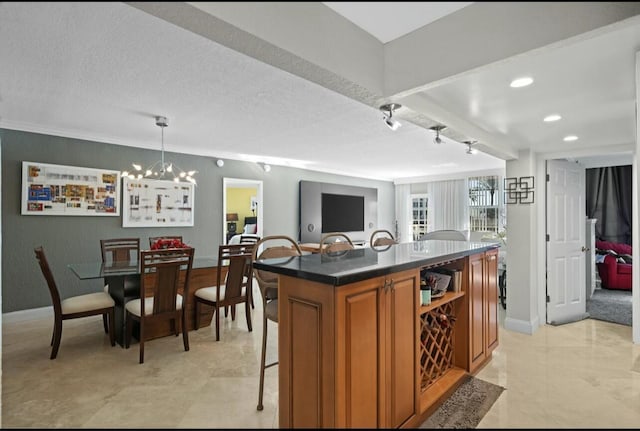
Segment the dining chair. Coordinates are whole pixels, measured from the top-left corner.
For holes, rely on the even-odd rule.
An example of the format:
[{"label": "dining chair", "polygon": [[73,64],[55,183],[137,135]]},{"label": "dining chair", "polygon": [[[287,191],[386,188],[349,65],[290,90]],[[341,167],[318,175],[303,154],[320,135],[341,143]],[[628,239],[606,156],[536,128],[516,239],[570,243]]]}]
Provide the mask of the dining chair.
[{"label": "dining chair", "polygon": [[[251,254],[255,245],[260,238],[259,236],[249,235],[248,240],[242,241],[242,240],[238,243],[223,245],[223,261],[227,254],[236,254],[240,252]],[[252,309],[254,309],[253,290],[252,291],[253,281],[252,266],[250,261],[246,268],[246,272],[242,285],[247,287],[247,294],[249,297],[249,301]],[[225,313],[225,317],[227,317],[229,308],[232,308],[232,320],[235,320],[235,306],[224,306]]]},{"label": "dining chair", "polygon": [[[102,264],[109,264],[128,263],[133,261],[137,261],[140,248],[140,238],[116,238],[114,239],[100,239]],[[123,297],[135,297],[139,296],[139,279],[137,278],[126,278],[124,282],[124,288]],[[109,294],[109,285],[105,283],[104,292]],[[107,328],[107,320],[105,315],[103,322],[106,331]]]},{"label": "dining chair", "polygon": [[420,237],[420,240],[431,240],[429,239],[438,240],[448,240],[463,241],[467,241],[467,237],[463,232],[456,230],[437,230],[435,231],[428,232]]},{"label": "dining chair", "polygon": [[[254,277],[258,284],[261,295],[263,308],[263,328],[262,347],[260,371],[259,396],[257,410],[263,410],[264,375],[265,369],[278,364],[278,361],[266,365],[266,354],[267,332],[268,320],[278,324],[278,278],[277,274],[266,271],[254,269]],[[292,238],[282,235],[266,236],[258,242],[253,250],[252,257],[252,262],[261,259],[302,256],[302,252],[299,246]],[[258,251],[263,248],[262,252]]]},{"label": "dining chair", "polygon": [[330,232],[332,233],[327,233],[322,236],[319,246],[321,254],[326,253],[334,252],[343,251],[354,249],[354,245],[352,241],[346,234],[339,232]]},{"label": "dining chair", "polygon": [[[215,285],[198,289],[194,294],[196,319],[194,328],[199,329],[201,308],[203,304],[214,307],[214,312],[216,332],[216,341],[220,340],[220,309],[231,308],[232,319],[235,319],[235,308],[237,304],[245,303],[245,311],[248,330],[252,331],[250,308],[250,292],[251,283],[246,279],[252,253],[253,245],[241,244],[228,245],[219,245],[218,254],[218,265],[216,281]],[[226,274],[223,273],[226,266]]]},{"label": "dining chair", "polygon": [[[189,283],[195,248],[182,248],[180,249],[156,250],[144,250],[140,252],[140,277],[141,297],[127,302],[125,306],[126,314],[125,322],[126,338],[125,347],[129,348],[133,331],[133,321],[137,321],[139,325],[139,364],[144,363],[145,325],[153,325],[157,322],[169,321],[176,336],[180,333],[177,328],[181,325],[184,348],[185,352],[189,350],[188,334],[185,310],[187,306],[186,302],[189,294]],[[181,277],[181,272],[184,268],[184,277]]]},{"label": "dining chair", "polygon": [[[128,264],[131,262],[137,262],[140,249],[140,238],[117,238],[113,239],[100,239],[102,264],[116,265],[118,264]],[[127,280],[125,287],[125,296],[139,296],[139,287],[138,280]],[[105,285],[105,292],[108,292],[108,285]]]},{"label": "dining chair", "polygon": [[59,349],[62,331],[62,321],[66,320],[97,315],[102,315],[104,320],[108,320],[108,331],[105,326],[105,332],[109,333],[111,346],[115,346],[115,332],[114,327],[115,301],[107,294],[102,292],[80,295],[67,298],[62,300],[43,248],[41,245],[33,249],[48,286],[52,300],[54,312],[54,328],[51,342],[52,350],[50,359],[55,359]]},{"label": "dining chair", "polygon": [[397,244],[398,243],[395,239],[393,235],[390,231],[384,229],[375,230],[371,235],[370,240],[370,246],[373,247],[380,246]]}]

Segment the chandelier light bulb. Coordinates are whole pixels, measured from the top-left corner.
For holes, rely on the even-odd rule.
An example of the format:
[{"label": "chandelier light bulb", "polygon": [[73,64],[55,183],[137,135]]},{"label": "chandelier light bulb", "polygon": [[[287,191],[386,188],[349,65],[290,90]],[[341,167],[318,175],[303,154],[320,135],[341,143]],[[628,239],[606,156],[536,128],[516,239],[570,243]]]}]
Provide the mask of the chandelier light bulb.
[{"label": "chandelier light bulb", "polygon": [[180,172],[179,177],[181,178],[185,178],[186,174],[185,172]]},{"label": "chandelier light bulb", "polygon": [[166,169],[167,172],[172,172],[173,169],[172,164],[169,164],[169,165]]},{"label": "chandelier light bulb", "polygon": [[125,172],[124,170],[121,174],[122,177],[127,177],[129,176],[129,172],[125,170]]},{"label": "chandelier light bulb", "polygon": [[192,176],[198,171],[193,170],[192,171],[188,171],[188,175],[191,176]]},{"label": "chandelier light bulb", "polygon": [[142,170],[142,166],[138,164],[134,163],[132,163],[132,165],[136,171],[140,171]]},{"label": "chandelier light bulb", "polygon": [[145,173],[145,176],[150,176],[152,173],[152,171],[148,169],[147,169]]}]

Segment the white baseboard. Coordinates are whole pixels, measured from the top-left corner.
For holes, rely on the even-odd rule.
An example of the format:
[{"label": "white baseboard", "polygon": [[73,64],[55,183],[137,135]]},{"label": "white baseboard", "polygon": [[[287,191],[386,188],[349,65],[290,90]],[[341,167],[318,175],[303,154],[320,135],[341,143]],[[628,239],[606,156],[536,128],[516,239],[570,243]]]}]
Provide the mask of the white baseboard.
[{"label": "white baseboard", "polygon": [[531,335],[536,331],[539,326],[539,319],[535,318],[533,321],[529,321],[519,320],[507,317],[504,322],[505,329],[526,334]]},{"label": "white baseboard", "polygon": [[17,323],[45,318],[53,318],[54,313],[53,306],[24,310],[6,313],[3,313],[2,318],[2,323],[5,324]]}]

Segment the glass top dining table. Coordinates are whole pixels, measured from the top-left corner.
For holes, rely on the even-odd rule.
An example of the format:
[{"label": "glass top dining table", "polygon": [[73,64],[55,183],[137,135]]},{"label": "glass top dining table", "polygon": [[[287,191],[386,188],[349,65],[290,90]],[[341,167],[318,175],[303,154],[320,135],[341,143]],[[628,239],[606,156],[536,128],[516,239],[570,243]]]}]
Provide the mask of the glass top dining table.
[{"label": "glass top dining table", "polygon": [[[80,279],[83,280],[90,279],[107,278],[121,276],[140,275],[140,266],[137,260],[127,262],[109,262],[107,263],[99,262],[71,263],[66,266]],[[194,258],[193,262],[192,269],[217,267],[218,263],[217,258],[209,257]]]}]

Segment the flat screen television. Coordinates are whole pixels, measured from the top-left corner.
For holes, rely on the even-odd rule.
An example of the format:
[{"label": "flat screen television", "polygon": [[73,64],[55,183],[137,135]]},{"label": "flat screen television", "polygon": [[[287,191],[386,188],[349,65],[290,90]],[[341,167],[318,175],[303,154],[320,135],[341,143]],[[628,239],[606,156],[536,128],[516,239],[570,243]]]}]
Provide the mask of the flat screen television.
[{"label": "flat screen television", "polygon": [[364,231],[364,196],[345,195],[339,194],[322,193],[321,200],[322,228],[321,233],[336,232],[341,232]]}]

